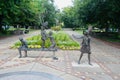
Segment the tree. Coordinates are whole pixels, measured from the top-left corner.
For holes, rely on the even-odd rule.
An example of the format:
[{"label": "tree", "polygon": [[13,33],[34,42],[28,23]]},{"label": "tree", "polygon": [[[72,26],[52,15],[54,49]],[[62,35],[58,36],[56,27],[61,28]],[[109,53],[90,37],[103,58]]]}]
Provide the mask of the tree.
[{"label": "tree", "polygon": [[6,1],[4,0],[0,0],[0,4],[1,2],[0,7],[0,31],[3,31],[2,26],[5,25],[11,25],[13,26],[20,25],[24,27],[25,26],[40,26],[42,22],[42,20],[48,21],[50,25],[50,26],[54,25],[55,21],[55,12],[56,12],[55,8],[53,4],[53,0],[30,0],[32,1],[28,0],[10,0]]},{"label": "tree", "polygon": [[67,28],[73,28],[74,26],[74,19],[73,8],[71,7],[67,7],[63,9],[62,15],[62,19],[64,23],[64,26]]},{"label": "tree", "polygon": [[[119,30],[118,32],[120,32],[120,27],[118,26],[120,26],[119,21],[120,23],[120,14],[119,16],[120,12],[120,1],[118,0],[74,0],[74,9],[76,16],[76,20],[77,20],[81,23],[85,25],[90,24],[94,25],[94,24],[99,28],[105,28],[107,33],[109,28],[109,27],[116,28]],[[77,22],[76,24],[78,24]]]}]

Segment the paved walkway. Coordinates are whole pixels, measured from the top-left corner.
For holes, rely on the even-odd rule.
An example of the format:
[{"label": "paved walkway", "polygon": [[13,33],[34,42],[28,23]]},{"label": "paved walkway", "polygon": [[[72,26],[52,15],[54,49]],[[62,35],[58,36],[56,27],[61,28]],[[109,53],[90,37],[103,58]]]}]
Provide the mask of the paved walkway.
[{"label": "paved walkway", "polygon": [[0,39],[0,45],[1,43],[0,48],[0,50],[7,48],[9,48],[10,45],[11,47],[11,45],[19,40],[19,37],[21,37],[25,38],[33,36],[37,34],[39,35],[40,33],[40,31],[38,30],[34,32],[30,32],[29,34],[17,35],[6,38],[2,39]]},{"label": "paved walkway", "polygon": [[[0,80],[11,80],[11,77],[13,77],[12,80],[20,80],[20,79],[25,80],[36,80],[39,78],[43,79],[44,80],[86,80],[120,80],[120,49],[110,46],[93,38],[92,39],[91,43],[92,51],[91,59],[93,66],[88,65],[87,61],[87,54],[84,55],[81,61],[81,63],[79,66],[77,63],[80,53],[79,51],[58,50],[56,53],[56,55],[59,59],[58,60],[54,60],[51,58],[53,54],[52,52],[38,51],[29,51],[28,53],[28,57],[26,58],[18,58],[18,51],[16,50],[9,49],[9,46],[15,42],[17,39],[18,41],[19,36],[15,37],[7,38],[6,39],[0,40]],[[39,30],[30,34],[21,35],[25,38],[38,34],[40,34]],[[65,31],[71,36],[72,34],[76,35],[80,35],[78,33],[71,31]],[[77,39],[77,41],[81,42],[82,41]],[[40,75],[41,76],[36,76],[36,75]],[[19,79],[16,78],[16,76],[19,78]],[[30,78],[30,76],[32,77],[34,78]],[[50,77],[53,76],[53,78]]]}]

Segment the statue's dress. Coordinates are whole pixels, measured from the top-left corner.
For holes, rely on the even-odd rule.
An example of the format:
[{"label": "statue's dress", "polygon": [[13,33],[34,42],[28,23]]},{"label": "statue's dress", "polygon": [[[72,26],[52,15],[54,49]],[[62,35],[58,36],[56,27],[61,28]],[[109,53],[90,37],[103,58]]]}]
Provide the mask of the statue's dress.
[{"label": "statue's dress", "polygon": [[86,36],[83,36],[83,38],[80,50],[82,54],[83,53],[87,53],[90,54],[91,53],[90,44],[90,37]]}]

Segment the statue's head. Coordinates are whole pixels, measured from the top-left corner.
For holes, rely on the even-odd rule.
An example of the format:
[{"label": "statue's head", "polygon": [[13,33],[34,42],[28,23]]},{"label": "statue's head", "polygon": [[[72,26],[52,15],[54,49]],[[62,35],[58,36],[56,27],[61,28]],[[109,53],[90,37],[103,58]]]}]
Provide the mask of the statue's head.
[{"label": "statue's head", "polygon": [[23,38],[21,37],[18,38],[20,39],[18,40],[23,41]]},{"label": "statue's head", "polygon": [[48,22],[47,21],[43,23],[42,22],[42,26],[44,29],[48,27]]}]

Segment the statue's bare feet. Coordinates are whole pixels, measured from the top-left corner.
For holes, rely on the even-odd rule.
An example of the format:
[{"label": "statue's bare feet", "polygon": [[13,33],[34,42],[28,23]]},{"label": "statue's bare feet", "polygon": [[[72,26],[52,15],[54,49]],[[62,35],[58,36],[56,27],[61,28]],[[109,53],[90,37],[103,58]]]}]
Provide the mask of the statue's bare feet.
[{"label": "statue's bare feet", "polygon": [[44,47],[42,47],[41,50],[44,50]]},{"label": "statue's bare feet", "polygon": [[27,55],[24,56],[27,57]]},{"label": "statue's bare feet", "polygon": [[92,66],[92,64],[90,63],[88,64]]}]

